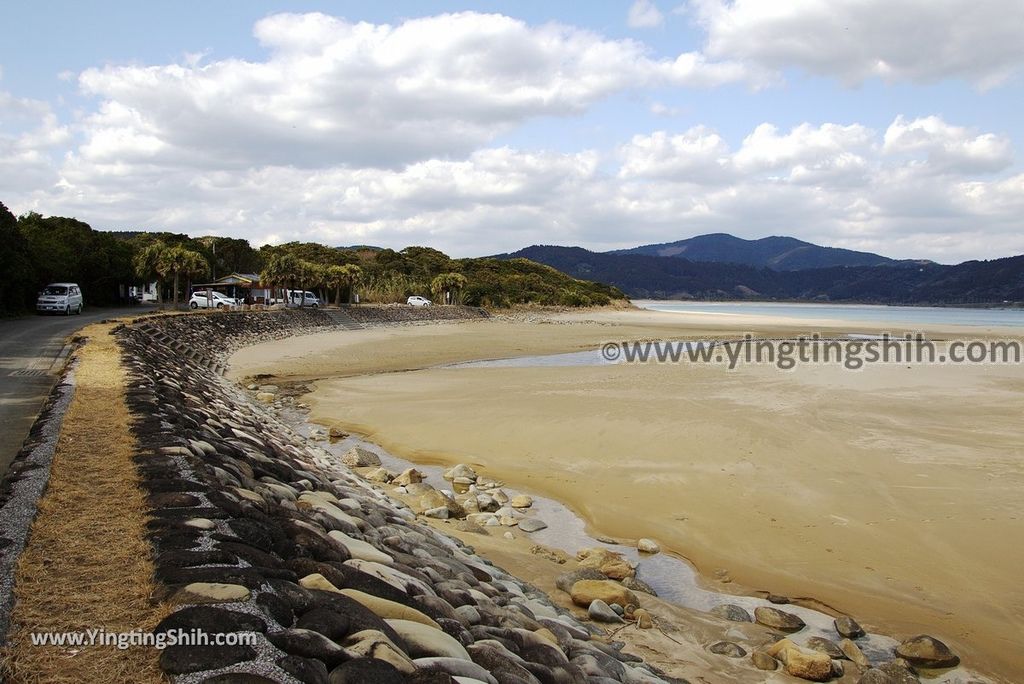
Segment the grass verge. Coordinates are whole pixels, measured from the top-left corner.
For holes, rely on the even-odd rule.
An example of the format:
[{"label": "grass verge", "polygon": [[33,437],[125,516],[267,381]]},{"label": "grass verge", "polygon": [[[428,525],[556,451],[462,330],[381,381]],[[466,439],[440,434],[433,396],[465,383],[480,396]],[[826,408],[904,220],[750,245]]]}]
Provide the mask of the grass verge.
[{"label": "grass verge", "polygon": [[149,631],[170,611],[152,600],[155,589],[150,545],[145,537],[146,505],[132,457],[137,446],[129,428],[131,418],[125,403],[125,377],[111,324],[96,324],[82,331],[89,341],[79,350],[75,393],[65,417],[53,461],[50,480],[31,530],[28,544],[16,568],[16,600],[6,647],[0,654],[0,678],[9,682],[166,682],[157,664],[159,651],[141,646],[120,650],[113,646],[71,646],[33,645],[32,634],[78,632],[101,629],[107,633]]}]

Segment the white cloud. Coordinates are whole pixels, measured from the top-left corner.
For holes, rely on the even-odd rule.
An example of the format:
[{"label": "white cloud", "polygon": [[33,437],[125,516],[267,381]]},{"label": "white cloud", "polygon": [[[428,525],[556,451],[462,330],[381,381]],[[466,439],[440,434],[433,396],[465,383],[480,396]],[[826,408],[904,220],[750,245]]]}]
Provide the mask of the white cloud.
[{"label": "white cloud", "polygon": [[78,153],[59,164],[60,182],[40,191],[15,193],[12,209],[81,216],[97,226],[112,228],[146,227],[202,234],[211,232],[246,237],[253,241],[313,240],[329,244],[373,243],[396,247],[424,243],[457,255],[477,255],[513,250],[532,243],[579,244],[601,250],[722,231],[750,238],[783,233],[826,244],[949,261],[1024,252],[1018,219],[1024,209],[1024,175],[984,180],[962,165],[937,174],[932,166],[936,136],[970,141],[985,136],[947,124],[936,118],[928,127],[946,133],[917,141],[915,123],[898,117],[884,133],[856,124],[802,124],[785,131],[763,123],[733,147],[714,129],[699,126],[679,133],[660,131],[635,136],[610,154],[534,152],[506,148],[482,148],[461,159],[428,159],[393,169],[335,165],[312,170],[285,165],[203,168],[148,151],[145,143],[126,138],[105,143],[109,149],[121,145],[135,153],[102,158]]},{"label": "white cloud", "polygon": [[762,124],[743,140],[742,146],[733,159],[738,170],[745,173],[767,172],[776,177],[784,173],[790,182],[806,185],[824,184],[829,185],[864,184],[868,165],[864,155],[870,153],[874,132],[858,124],[849,125],[825,124],[816,128],[805,122],[781,136],[774,125]]},{"label": "white cloud", "polygon": [[715,132],[705,127],[696,127],[678,135],[670,135],[662,130],[649,135],[637,135],[619,151],[622,161],[619,173],[620,178],[662,178],[699,184],[720,183],[731,174],[727,143]]},{"label": "white cloud", "polygon": [[661,26],[664,22],[664,17],[656,5],[650,0],[635,0],[629,9],[627,20],[628,25],[633,28],[651,28]]},{"label": "white cloud", "polygon": [[666,60],[650,58],[644,45],[629,40],[609,40],[585,30],[554,24],[531,26],[510,17],[467,12],[405,21],[397,26],[354,23],[320,14],[279,14],[258,21],[254,34],[270,53],[267,61],[253,62],[231,59],[202,64],[197,60],[166,66],[116,66],[86,70],[79,79],[83,92],[103,98],[104,106],[89,120],[85,133],[92,139],[83,153],[101,159],[122,154],[124,142],[134,136],[146,141],[146,150],[173,158],[185,155],[206,165],[292,164],[314,168],[339,164],[396,167],[426,158],[463,156],[523,122],[536,117],[577,115],[603,98],[622,91],[654,85],[703,86],[746,80],[751,74],[739,64],[710,62],[694,52]]},{"label": "white cloud", "polygon": [[25,98],[17,98],[6,92],[0,91],[0,163],[0,189],[8,193],[27,192],[40,187],[49,187],[57,180],[51,155],[54,149],[70,140],[69,128],[60,124],[57,117],[46,102]]},{"label": "white cloud", "polygon": [[1024,24],[1024,4],[1017,0],[794,0],[768,3],[762,0],[690,0],[690,12],[707,32],[706,54],[715,58],[744,60],[772,69],[799,68],[814,74],[837,77],[852,85],[876,77],[889,81],[935,82],[947,78],[965,79],[983,90],[1001,84],[1024,66],[1024,42],[1021,38],[1021,28]]},{"label": "white cloud", "polygon": [[884,137],[885,152],[894,154],[923,152],[927,154],[927,163],[934,172],[974,173],[997,172],[1005,169],[1013,163],[1012,146],[1008,139],[991,133],[979,134],[966,128],[947,124],[940,117],[932,116],[906,121],[901,115],[889,126]]}]

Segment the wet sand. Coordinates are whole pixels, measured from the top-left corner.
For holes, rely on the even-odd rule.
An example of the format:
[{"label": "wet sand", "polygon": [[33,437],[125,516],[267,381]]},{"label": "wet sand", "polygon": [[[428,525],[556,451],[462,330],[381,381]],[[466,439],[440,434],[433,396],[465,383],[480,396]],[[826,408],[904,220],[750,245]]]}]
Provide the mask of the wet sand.
[{"label": "wet sand", "polygon": [[[884,328],[862,324],[628,312],[566,314],[553,322],[490,321],[322,334],[251,347],[232,357],[233,373],[239,377],[263,373],[286,379],[319,379],[311,396],[312,419],[327,425],[340,425],[416,462],[477,464],[515,487],[565,501],[598,533],[625,539],[653,537],[667,550],[690,559],[713,585],[725,572],[733,582],[718,587],[727,592],[741,587],[818,600],[876,630],[900,637],[926,632],[949,643],[971,667],[1014,682],[1024,670],[1019,640],[1024,628],[1024,596],[1019,589],[1019,568],[1024,566],[1024,531],[1024,453],[1020,417],[1024,402],[1024,368],[1017,366],[873,366],[854,373],[835,366],[803,366],[786,373],[769,366],[630,365],[559,368],[431,368],[447,362],[588,349],[608,340],[737,337],[747,332],[773,336],[881,332]],[[959,336],[964,330],[932,330],[934,336]]]}]

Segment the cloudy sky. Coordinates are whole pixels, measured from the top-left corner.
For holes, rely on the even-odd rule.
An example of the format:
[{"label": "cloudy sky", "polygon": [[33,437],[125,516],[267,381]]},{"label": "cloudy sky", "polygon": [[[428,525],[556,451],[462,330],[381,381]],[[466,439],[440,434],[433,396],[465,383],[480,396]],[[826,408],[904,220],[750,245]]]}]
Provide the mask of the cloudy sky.
[{"label": "cloudy sky", "polygon": [[1019,0],[647,0],[615,2],[304,2],[225,0],[221,2],[66,2],[8,3],[0,52],[0,198],[12,211],[75,216],[102,230],[150,229],[248,238],[255,245],[302,239],[330,244],[431,245],[456,256],[486,255],[534,244],[572,244],[604,250],[722,231],[749,238],[783,234],[825,244],[949,262],[1024,253],[1024,4]]}]

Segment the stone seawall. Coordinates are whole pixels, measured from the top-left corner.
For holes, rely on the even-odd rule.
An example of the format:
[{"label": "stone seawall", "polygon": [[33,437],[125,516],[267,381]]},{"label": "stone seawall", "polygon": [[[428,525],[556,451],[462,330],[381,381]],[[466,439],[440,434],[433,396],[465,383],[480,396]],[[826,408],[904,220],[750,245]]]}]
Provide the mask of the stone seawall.
[{"label": "stone seawall", "polygon": [[[465,545],[418,523],[409,508],[380,494],[319,447],[298,435],[220,375],[226,354],[247,344],[338,326],[328,311],[243,312],[142,319],[117,331],[130,381],[126,392],[140,449],[136,459],[152,511],[149,533],[162,594],[176,609],[156,630],[157,634],[191,633],[244,635],[245,644],[172,645],[161,651],[160,667],[177,682],[485,682],[489,684],[543,684],[665,681],[636,658],[593,636],[601,632],[553,605],[544,594],[474,555]],[[480,317],[475,310],[457,307],[368,307],[349,310],[362,325],[458,317]]]},{"label": "stone seawall", "polygon": [[488,312],[482,308],[463,306],[446,306],[412,307],[405,305],[383,305],[379,306],[365,305],[344,308],[345,312],[358,322],[365,325],[399,324],[425,321],[470,320],[490,317]]}]

